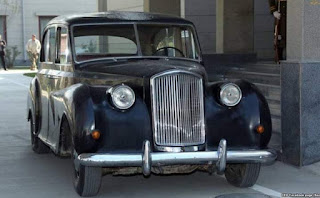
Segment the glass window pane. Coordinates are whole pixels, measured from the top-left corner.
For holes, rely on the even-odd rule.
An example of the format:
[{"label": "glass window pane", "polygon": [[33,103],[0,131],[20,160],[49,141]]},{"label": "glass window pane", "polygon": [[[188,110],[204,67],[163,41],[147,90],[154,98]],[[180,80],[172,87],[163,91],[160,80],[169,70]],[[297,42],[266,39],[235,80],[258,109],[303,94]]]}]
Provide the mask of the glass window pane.
[{"label": "glass window pane", "polygon": [[56,32],[55,28],[51,28],[47,31],[46,36],[44,41],[45,55],[45,62],[53,62],[55,61],[56,53],[55,49],[56,45]]},{"label": "glass window pane", "polygon": [[137,55],[138,51],[137,42],[135,37],[135,33],[133,25],[101,25],[97,26],[93,25],[94,26],[77,26],[73,29],[76,58],[79,61],[83,61],[93,59],[105,58],[110,57],[133,56]]},{"label": "glass window pane", "polygon": [[61,28],[60,34],[61,32],[60,39],[60,57],[60,63],[63,64],[69,63],[71,62],[69,46],[69,42],[68,32],[66,28]]},{"label": "glass window pane", "polygon": [[43,56],[42,61],[47,62],[48,62],[49,52],[49,36],[48,36],[50,33],[49,34],[50,30],[48,30],[45,35],[44,41],[42,47],[43,52],[42,53]]},{"label": "glass window pane", "polygon": [[143,55],[148,56],[157,56],[178,57],[194,59],[199,59],[199,50],[195,42],[194,34],[192,28],[188,26],[178,25],[163,25],[139,24],[138,27],[139,36],[141,44],[141,48]]},{"label": "glass window pane", "polygon": [[6,30],[5,25],[5,17],[4,16],[0,16],[0,35],[2,35],[2,39],[6,40],[4,39],[6,39],[5,36],[5,28]]}]

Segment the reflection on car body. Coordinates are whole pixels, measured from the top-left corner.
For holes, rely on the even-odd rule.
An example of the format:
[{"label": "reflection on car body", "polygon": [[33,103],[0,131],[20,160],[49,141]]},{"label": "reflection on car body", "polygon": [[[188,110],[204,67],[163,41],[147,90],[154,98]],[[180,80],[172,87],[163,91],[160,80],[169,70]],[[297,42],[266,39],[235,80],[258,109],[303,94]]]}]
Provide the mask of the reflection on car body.
[{"label": "reflection on car body", "polygon": [[267,148],[272,132],[270,112],[266,100],[253,84],[240,80],[233,82],[208,82],[206,72],[203,66],[201,52],[196,32],[192,23],[180,18],[156,14],[121,12],[110,12],[56,17],[48,24],[42,37],[41,68],[31,83],[28,99],[28,112],[33,150],[37,153],[47,153],[50,149],[56,154],[62,156],[71,156],[74,169],[74,183],[77,193],[82,196],[92,196],[98,194],[102,174],[143,174],[148,177],[151,173],[159,174],[188,173],[198,170],[216,171],[220,174],[224,173],[229,183],[239,187],[253,186],[259,176],[260,164],[273,162],[276,157],[275,152]]}]

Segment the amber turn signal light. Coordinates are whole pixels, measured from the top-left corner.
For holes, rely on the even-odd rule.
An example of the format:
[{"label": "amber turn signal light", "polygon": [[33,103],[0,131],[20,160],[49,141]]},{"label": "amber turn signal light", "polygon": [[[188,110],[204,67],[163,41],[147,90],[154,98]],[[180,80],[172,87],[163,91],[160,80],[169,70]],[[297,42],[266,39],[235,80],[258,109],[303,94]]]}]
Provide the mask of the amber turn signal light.
[{"label": "amber turn signal light", "polygon": [[256,131],[260,134],[264,133],[265,130],[263,126],[262,125],[258,125],[260,126],[257,126]]},{"label": "amber turn signal light", "polygon": [[95,131],[92,132],[91,135],[94,140],[98,140],[99,139],[101,135],[100,132],[95,130]]}]

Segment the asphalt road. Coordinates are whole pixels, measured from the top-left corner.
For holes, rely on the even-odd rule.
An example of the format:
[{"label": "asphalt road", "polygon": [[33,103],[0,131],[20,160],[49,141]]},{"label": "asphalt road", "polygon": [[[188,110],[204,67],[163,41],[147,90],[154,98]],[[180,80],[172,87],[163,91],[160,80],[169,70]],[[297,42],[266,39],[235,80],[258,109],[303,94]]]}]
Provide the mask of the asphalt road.
[{"label": "asphalt road", "polygon": [[[8,72],[0,71],[0,186],[0,198],[17,198],[21,197],[26,198],[47,198],[78,197],[73,188],[71,162],[69,159],[61,159],[51,154],[38,155],[32,152],[30,145],[30,141],[29,126],[26,120],[26,99],[30,78],[22,76],[23,71],[15,72]],[[147,179],[142,176],[120,177],[105,176],[103,179],[101,189],[98,197],[149,197],[180,197],[187,198],[199,197],[212,198],[222,194],[237,193],[251,193],[257,196],[263,194],[272,195],[272,197],[280,197],[282,193],[304,192],[307,193],[320,193],[320,164],[314,165],[298,169],[278,162],[272,166],[263,167],[257,184],[251,188],[247,189],[241,189],[230,186],[223,177],[200,172],[195,174],[179,176],[157,176],[153,175]]]}]

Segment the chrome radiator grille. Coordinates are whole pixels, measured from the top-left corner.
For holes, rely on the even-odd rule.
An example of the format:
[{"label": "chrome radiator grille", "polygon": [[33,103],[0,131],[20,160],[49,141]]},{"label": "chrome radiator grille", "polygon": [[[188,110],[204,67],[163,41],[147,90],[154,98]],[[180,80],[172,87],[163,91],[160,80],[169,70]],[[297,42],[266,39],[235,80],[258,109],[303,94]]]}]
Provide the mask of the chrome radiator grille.
[{"label": "chrome radiator grille", "polygon": [[204,111],[204,103],[203,90],[202,77],[192,73],[176,71],[173,71],[155,76],[151,79],[151,84],[153,124],[155,143],[160,146],[187,146],[204,144],[205,140]]}]

